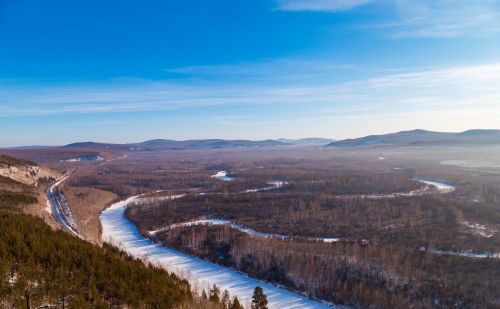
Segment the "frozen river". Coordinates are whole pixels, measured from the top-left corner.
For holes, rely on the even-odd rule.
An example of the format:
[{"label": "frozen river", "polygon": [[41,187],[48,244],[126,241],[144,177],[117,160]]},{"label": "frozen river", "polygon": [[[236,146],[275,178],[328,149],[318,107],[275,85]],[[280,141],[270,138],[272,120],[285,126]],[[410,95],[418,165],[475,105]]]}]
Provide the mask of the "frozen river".
[{"label": "frozen river", "polygon": [[115,203],[102,213],[100,217],[102,226],[102,239],[119,247],[133,256],[143,259],[187,279],[193,287],[200,289],[215,283],[222,290],[227,289],[231,295],[237,295],[243,304],[249,304],[255,287],[259,286],[263,288],[269,300],[269,308],[333,308],[326,304],[311,300],[306,297],[249,277],[236,271],[187,255],[168,247],[162,246],[141,235],[133,223],[128,220],[125,215],[126,206],[139,197],[131,197],[126,200]]},{"label": "frozen river", "polygon": [[[233,295],[237,295],[244,305],[249,304],[255,287],[260,285],[267,295],[269,302],[269,308],[332,308],[332,306],[309,299],[301,295],[249,277],[237,271],[211,263],[183,253],[172,248],[163,246],[141,235],[133,223],[126,218],[125,213],[126,206],[138,200],[138,195],[113,204],[99,216],[103,227],[102,236],[103,240],[121,248],[133,256],[137,257],[156,265],[187,279],[193,287],[199,290],[206,289],[214,283],[222,289],[226,289]],[[178,225],[196,225],[200,224],[219,225],[229,225],[242,231],[257,236],[282,238],[287,236],[278,234],[266,234],[236,225],[229,221],[217,219],[209,219],[182,223]],[[430,187],[436,187],[441,194],[452,192],[455,188],[448,184],[434,180],[414,179],[427,185],[426,189],[420,191],[395,194],[405,196],[417,195],[428,192]],[[227,176],[226,172],[219,172],[213,177],[221,180],[230,181],[234,179]],[[286,182],[272,182],[270,189],[279,188]],[[337,237],[326,239],[314,239],[326,242],[338,241]],[[261,189],[249,190],[241,193],[260,191]],[[383,197],[395,197],[391,195],[383,195]],[[178,198],[183,195],[171,197]]]}]

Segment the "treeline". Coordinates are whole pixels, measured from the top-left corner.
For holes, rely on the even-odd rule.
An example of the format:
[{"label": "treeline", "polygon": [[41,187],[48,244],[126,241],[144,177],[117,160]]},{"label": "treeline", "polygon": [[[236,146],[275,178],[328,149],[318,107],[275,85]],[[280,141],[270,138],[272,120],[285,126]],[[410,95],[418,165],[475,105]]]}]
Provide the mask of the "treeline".
[{"label": "treeline", "polygon": [[138,227],[143,234],[176,223],[194,220],[202,217],[227,219],[262,232],[284,234],[292,236],[323,237],[341,237],[353,239],[365,238],[377,243],[399,244],[416,247],[432,245],[449,249],[492,250],[497,251],[500,246],[500,232],[489,238],[479,237],[463,224],[467,220],[479,221],[494,226],[500,219],[498,211],[493,207],[480,207],[476,204],[458,199],[454,196],[433,195],[387,199],[340,198],[326,194],[318,194],[282,193],[278,191],[241,194],[213,194],[207,195],[189,194],[181,199],[159,201],[127,208],[126,214]]},{"label": "treeline", "polygon": [[21,205],[33,204],[38,202],[37,198],[35,194],[31,192],[14,192],[6,190],[0,190],[0,207],[9,209],[16,208],[20,208]]},{"label": "treeline", "polygon": [[342,241],[337,243],[303,242],[286,242],[274,239],[264,239],[250,236],[226,227],[214,226],[197,226],[193,227],[173,229],[157,234],[159,240],[182,251],[216,263],[242,271],[255,278],[283,285],[291,289],[303,292],[312,297],[361,308],[447,308],[455,306],[461,308],[494,308],[500,291],[497,278],[500,274],[499,262],[494,259],[473,259],[449,256],[441,256],[399,245],[386,245],[367,243],[356,241]]},{"label": "treeline", "polygon": [[410,180],[410,174],[378,173],[371,173],[364,171],[345,171],[331,170],[319,167],[313,168],[307,168],[307,166],[275,166],[267,164],[265,168],[249,168],[237,172],[237,176],[243,179],[247,182],[258,182],[264,180],[280,180],[289,182],[289,185],[279,191],[284,192],[311,194],[315,194],[319,193],[340,195],[355,194],[367,194],[365,193],[378,194],[411,191],[423,187],[423,184]]},{"label": "treeline", "polygon": [[27,160],[10,156],[4,155],[5,154],[0,154],[0,165],[15,166],[26,166],[26,165],[30,166],[34,166],[38,165],[36,163],[29,160]]},{"label": "treeline", "polygon": [[56,305],[65,302],[69,308],[107,308],[121,306],[137,308],[177,308],[188,305],[192,298],[189,284],[173,275],[150,265],[146,266],[139,260],[134,259],[116,248],[106,245],[102,247],[95,246],[59,231],[53,231],[40,219],[28,215],[0,212],[0,304],[10,307],[21,307],[25,302],[26,292],[30,295],[31,303],[38,306],[45,304]]}]

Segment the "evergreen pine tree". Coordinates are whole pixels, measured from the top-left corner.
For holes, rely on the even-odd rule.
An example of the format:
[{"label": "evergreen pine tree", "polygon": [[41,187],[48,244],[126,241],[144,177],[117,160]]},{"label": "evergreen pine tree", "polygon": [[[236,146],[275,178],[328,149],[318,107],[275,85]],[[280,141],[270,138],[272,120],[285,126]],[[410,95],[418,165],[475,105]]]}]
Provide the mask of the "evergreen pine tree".
[{"label": "evergreen pine tree", "polygon": [[230,307],[230,309],[244,309],[244,308],[240,303],[237,297],[235,296],[232,303]]},{"label": "evergreen pine tree", "polygon": [[209,300],[212,302],[219,303],[220,299],[220,290],[214,283],[213,286],[210,290],[209,293]]},{"label": "evergreen pine tree", "polygon": [[251,308],[254,309],[268,309],[267,304],[268,304],[267,297],[264,293],[262,288],[257,286],[254,290],[254,294],[252,298],[252,303]]},{"label": "evergreen pine tree", "polygon": [[208,299],[205,289],[203,289],[201,294],[201,298],[204,300],[207,300]]},{"label": "evergreen pine tree", "polygon": [[225,289],[222,295],[221,302],[224,307],[226,309],[230,307],[231,303],[229,292],[226,290]]}]

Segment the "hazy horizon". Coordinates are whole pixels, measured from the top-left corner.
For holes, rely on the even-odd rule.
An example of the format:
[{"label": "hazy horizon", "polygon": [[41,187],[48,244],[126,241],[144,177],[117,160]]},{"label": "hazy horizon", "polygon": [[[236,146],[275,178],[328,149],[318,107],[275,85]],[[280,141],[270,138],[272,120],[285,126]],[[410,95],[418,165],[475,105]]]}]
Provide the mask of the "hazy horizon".
[{"label": "hazy horizon", "polygon": [[461,131],[435,131],[417,128],[407,130],[376,133],[359,136],[355,136],[342,138],[314,136],[307,136],[294,138],[282,137],[273,137],[257,139],[249,139],[234,137],[236,138],[223,138],[217,137],[203,138],[179,139],[164,137],[154,137],[141,140],[125,140],[121,141],[107,140],[100,140],[99,138],[88,140],[75,140],[60,144],[33,144],[5,146],[0,146],[0,148],[12,148],[35,147],[53,147],[64,146],[75,143],[86,143],[88,142],[93,143],[116,144],[137,144],[149,141],[156,140],[188,141],[189,140],[209,140],[213,139],[228,140],[246,140],[253,141],[276,140],[296,140],[313,138],[339,141],[349,139],[353,139],[362,138],[371,135],[382,135],[394,133],[398,133],[407,131],[422,130],[437,133],[460,133],[473,130],[498,130],[500,129],[484,128],[471,128]]}]

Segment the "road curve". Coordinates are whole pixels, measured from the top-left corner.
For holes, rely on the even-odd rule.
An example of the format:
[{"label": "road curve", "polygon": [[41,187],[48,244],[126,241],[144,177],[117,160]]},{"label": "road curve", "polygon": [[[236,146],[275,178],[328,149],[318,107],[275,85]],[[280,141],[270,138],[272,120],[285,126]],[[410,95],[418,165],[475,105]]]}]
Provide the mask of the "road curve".
[{"label": "road curve", "polygon": [[60,225],[67,231],[71,234],[78,237],[83,239],[83,238],[79,230],[68,203],[63,193],[59,190],[59,186],[66,180],[70,177],[70,173],[67,173],[55,182],[48,187],[47,192],[47,198],[50,203],[52,211],[53,216]]}]

